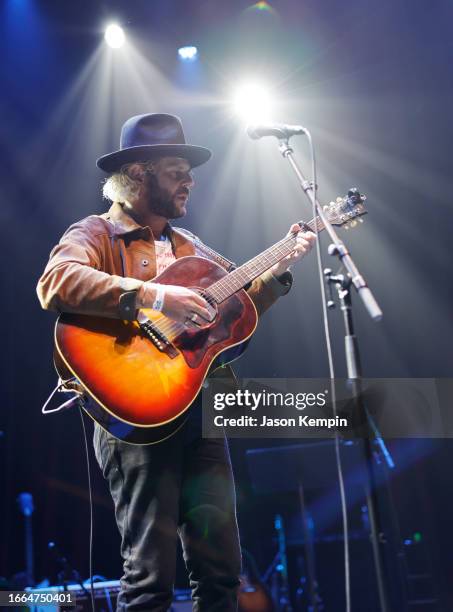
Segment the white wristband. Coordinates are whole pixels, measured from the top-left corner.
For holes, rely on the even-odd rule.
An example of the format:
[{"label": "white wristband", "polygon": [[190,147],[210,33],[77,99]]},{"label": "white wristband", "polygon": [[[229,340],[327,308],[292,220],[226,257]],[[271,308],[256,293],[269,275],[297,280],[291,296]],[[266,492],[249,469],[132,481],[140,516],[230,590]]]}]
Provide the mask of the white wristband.
[{"label": "white wristband", "polygon": [[163,285],[157,284],[156,287],[157,287],[154,301],[152,305],[152,309],[161,312],[163,308],[164,302],[165,293],[165,289]]}]

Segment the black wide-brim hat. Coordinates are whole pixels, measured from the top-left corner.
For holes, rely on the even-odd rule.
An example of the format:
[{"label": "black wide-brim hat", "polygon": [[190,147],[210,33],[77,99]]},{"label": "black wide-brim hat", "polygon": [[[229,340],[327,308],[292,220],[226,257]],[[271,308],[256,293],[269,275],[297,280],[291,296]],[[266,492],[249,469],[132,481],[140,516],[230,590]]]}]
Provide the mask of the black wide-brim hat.
[{"label": "black wide-brim hat", "polygon": [[109,173],[118,171],[126,164],[147,161],[162,157],[178,157],[186,159],[193,168],[207,162],[211,156],[211,151],[207,148],[186,143],[181,121],[178,117],[173,115],[156,113],[133,116],[125,122],[121,130],[120,149],[112,153],[100,157],[96,163],[99,168]]}]

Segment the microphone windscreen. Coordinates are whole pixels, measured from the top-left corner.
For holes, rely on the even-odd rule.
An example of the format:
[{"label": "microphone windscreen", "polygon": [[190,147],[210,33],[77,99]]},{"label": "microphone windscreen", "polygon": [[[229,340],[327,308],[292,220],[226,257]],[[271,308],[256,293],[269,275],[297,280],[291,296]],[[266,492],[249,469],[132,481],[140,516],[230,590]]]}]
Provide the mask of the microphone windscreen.
[{"label": "microphone windscreen", "polygon": [[259,139],[260,137],[258,133],[257,132],[257,126],[255,125],[249,125],[248,127],[247,125],[246,131],[247,135],[252,139]]}]

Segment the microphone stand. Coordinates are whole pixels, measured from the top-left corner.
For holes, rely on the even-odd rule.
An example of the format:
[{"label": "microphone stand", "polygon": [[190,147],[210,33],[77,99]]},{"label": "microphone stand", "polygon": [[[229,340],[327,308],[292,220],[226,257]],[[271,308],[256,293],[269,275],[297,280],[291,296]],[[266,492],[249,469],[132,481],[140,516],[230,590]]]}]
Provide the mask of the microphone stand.
[{"label": "microphone stand", "polygon": [[[388,599],[384,579],[384,572],[382,554],[387,541],[382,525],[373,460],[373,451],[370,438],[372,436],[389,468],[395,467],[391,456],[372,417],[363,402],[362,389],[362,374],[360,356],[357,338],[354,332],[352,313],[351,279],[342,275],[332,275],[330,270],[325,270],[324,273],[327,283],[336,285],[342,312],[345,331],[345,349],[348,379],[354,400],[354,411],[360,427],[362,415],[366,416],[363,443],[366,475],[365,486],[366,500],[370,524],[371,540],[381,610],[386,611],[388,607]],[[328,307],[332,308],[336,305],[331,300]]]},{"label": "microphone stand", "polygon": [[[304,192],[311,204],[316,210],[328,233],[332,242],[332,254],[336,254],[346,269],[351,280],[372,319],[378,322],[382,317],[382,312],[371,291],[360,273],[342,240],[339,238],[315,196],[312,183],[305,178],[295,160],[293,150],[289,145],[289,138],[279,140],[279,150],[283,157],[287,159],[295,173]],[[308,131],[304,129],[307,134]]]},{"label": "microphone stand", "polygon": [[69,584],[73,582],[79,585],[88,599],[90,594],[84,585],[79,572],[74,568],[72,566],[66,557],[64,557],[54,542],[48,542],[48,549],[52,554],[56,562],[61,569],[57,575],[57,579],[66,592]]},{"label": "microphone stand", "polygon": [[[381,612],[389,612],[388,591],[384,576],[383,547],[386,541],[382,530],[373,464],[373,454],[370,437],[378,433],[375,424],[370,423],[370,416],[363,403],[361,395],[361,369],[360,358],[357,340],[353,328],[350,286],[354,286],[371,318],[375,321],[379,321],[382,317],[382,312],[375,298],[355,264],[345,245],[337,235],[315,195],[312,183],[306,179],[294,158],[294,153],[289,144],[289,137],[279,139],[279,150],[283,157],[288,160],[305,194],[316,211],[329,235],[332,242],[328,249],[329,255],[336,255],[347,270],[347,278],[343,286],[338,287],[343,312],[346,331],[345,338],[345,349],[348,374],[355,400],[356,414],[366,416],[367,430],[363,440],[367,481],[365,488],[369,515],[372,547]],[[304,128],[305,133],[311,139],[309,132]]]}]

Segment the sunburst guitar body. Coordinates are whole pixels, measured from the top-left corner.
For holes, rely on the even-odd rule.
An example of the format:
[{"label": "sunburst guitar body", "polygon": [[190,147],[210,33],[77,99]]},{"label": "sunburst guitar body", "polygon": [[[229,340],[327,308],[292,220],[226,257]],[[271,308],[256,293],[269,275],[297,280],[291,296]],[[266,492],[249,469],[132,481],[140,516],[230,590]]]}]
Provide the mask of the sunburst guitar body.
[{"label": "sunburst guitar body", "polygon": [[218,303],[205,291],[228,273],[216,263],[202,257],[190,256],[179,259],[152,281],[161,284],[185,286],[198,292],[208,299],[214,320],[197,330],[177,323],[152,310],[141,311],[138,321],[130,321],[66,313],[60,315],[55,330],[56,366],[61,378],[67,380],[75,377],[82,384],[87,396],[84,408],[100,425],[119,438],[132,443],[151,443],[160,441],[177,431],[187,416],[187,410],[196,398],[209,372],[234,359],[242,352],[244,343],[253,333],[257,324],[257,313],[253,302],[243,289]]}]

